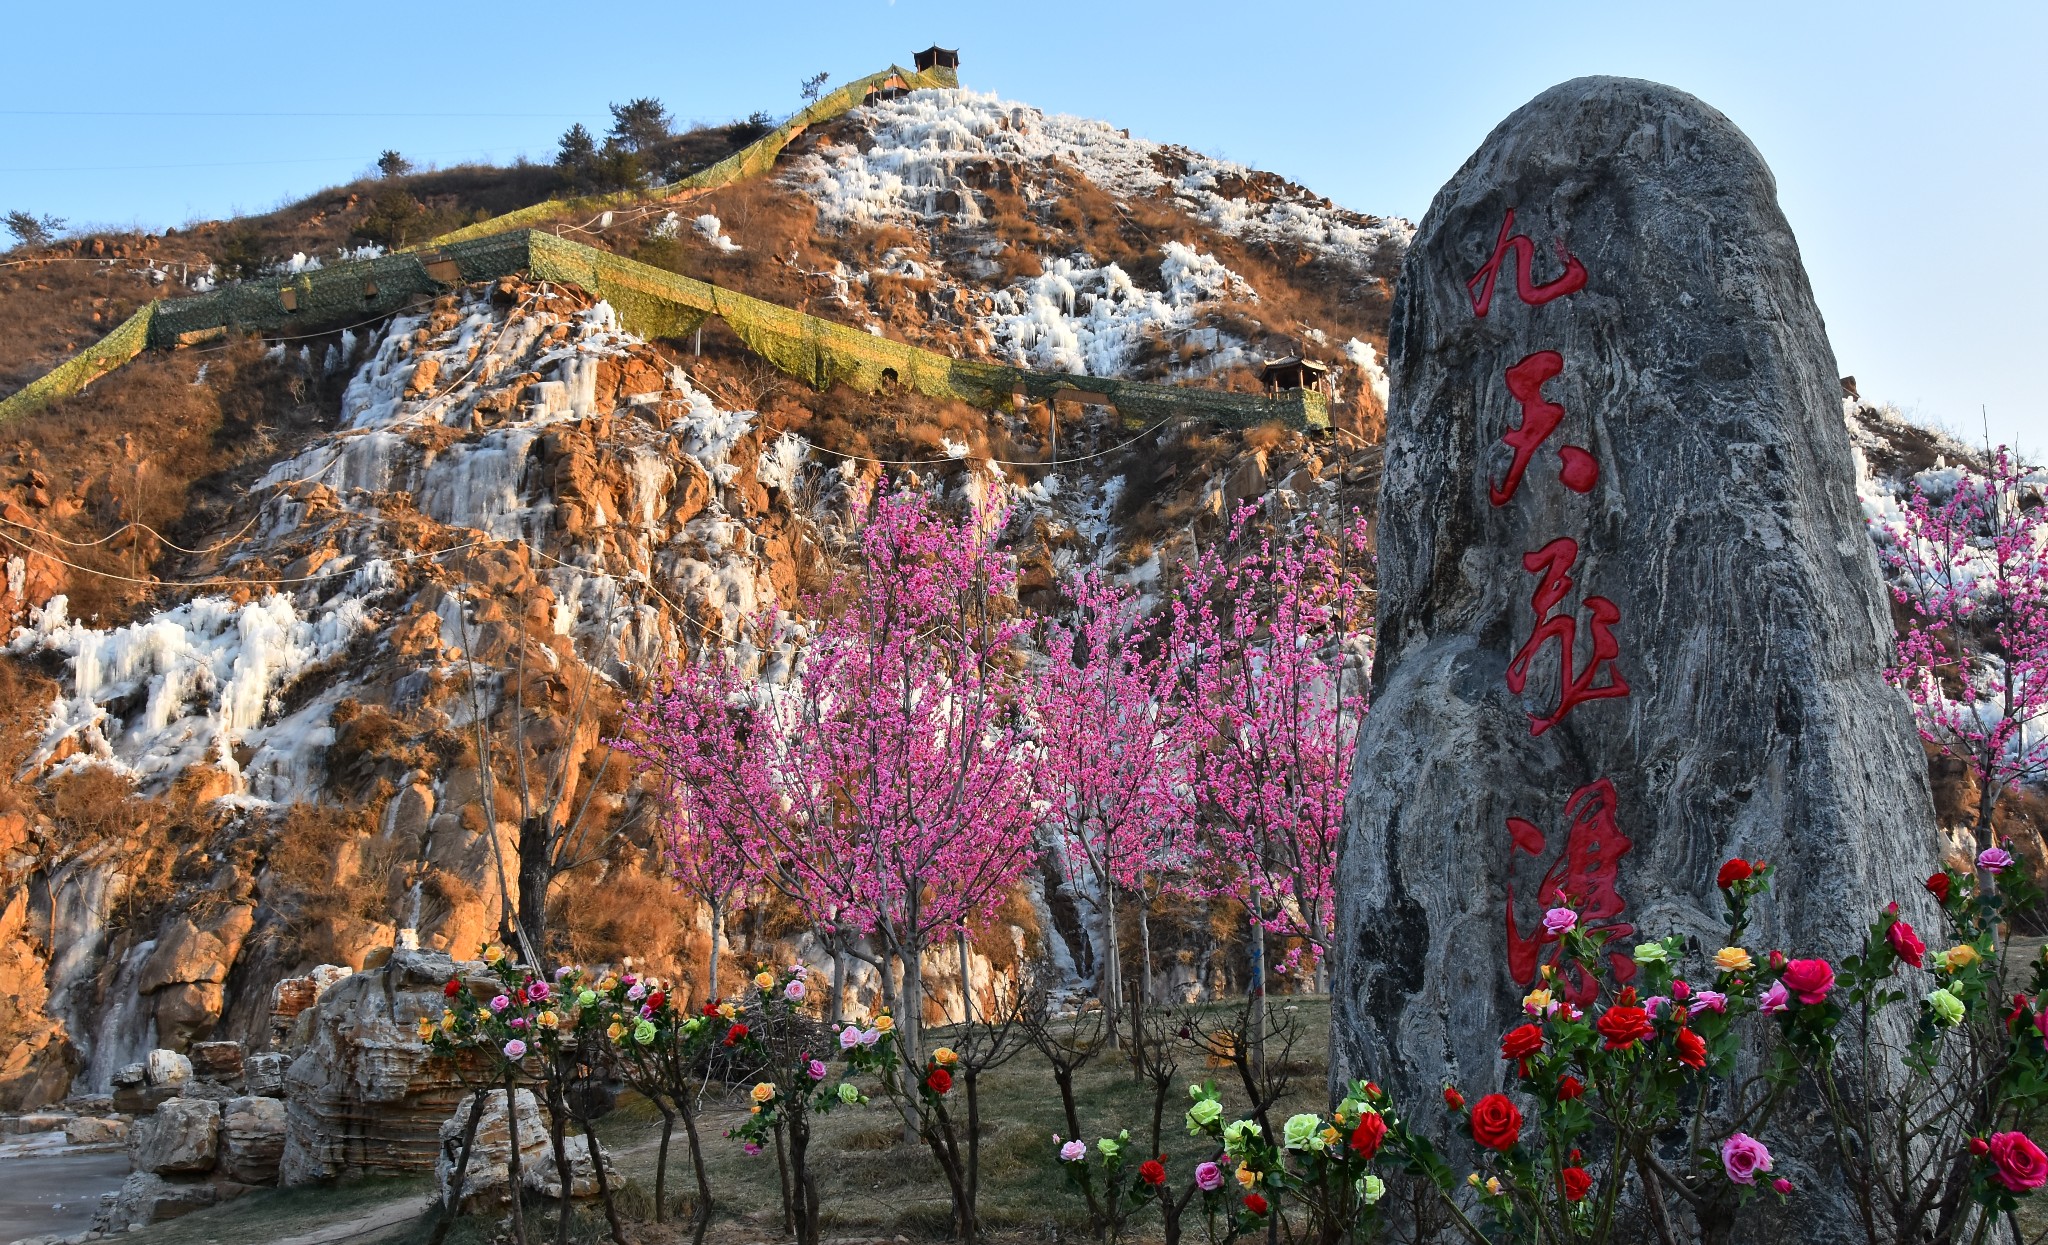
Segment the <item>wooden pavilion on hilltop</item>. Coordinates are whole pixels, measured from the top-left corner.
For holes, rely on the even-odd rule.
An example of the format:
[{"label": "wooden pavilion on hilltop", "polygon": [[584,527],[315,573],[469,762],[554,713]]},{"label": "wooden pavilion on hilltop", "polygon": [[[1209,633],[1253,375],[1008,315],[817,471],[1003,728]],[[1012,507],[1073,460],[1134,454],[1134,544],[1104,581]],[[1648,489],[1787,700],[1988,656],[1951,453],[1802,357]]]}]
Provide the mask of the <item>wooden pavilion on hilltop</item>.
[{"label": "wooden pavilion on hilltop", "polygon": [[914,66],[917,70],[924,71],[937,67],[957,70],[959,61],[957,49],[944,49],[934,45],[915,54]]},{"label": "wooden pavilion on hilltop", "polygon": [[1289,355],[1281,358],[1264,360],[1260,368],[1260,379],[1266,392],[1271,393],[1285,390],[1308,389],[1327,393],[1329,389],[1329,365],[1297,355]]}]

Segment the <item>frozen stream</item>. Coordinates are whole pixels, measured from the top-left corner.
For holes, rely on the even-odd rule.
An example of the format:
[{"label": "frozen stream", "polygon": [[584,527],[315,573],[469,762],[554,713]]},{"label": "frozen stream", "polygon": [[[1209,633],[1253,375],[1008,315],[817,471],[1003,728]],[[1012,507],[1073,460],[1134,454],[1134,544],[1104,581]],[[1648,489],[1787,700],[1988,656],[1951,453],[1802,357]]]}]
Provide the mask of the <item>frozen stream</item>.
[{"label": "frozen stream", "polygon": [[130,1171],[126,1150],[117,1146],[68,1146],[62,1131],[7,1138],[0,1149],[0,1243],[51,1234],[73,1235],[90,1229],[102,1195],[117,1191]]}]

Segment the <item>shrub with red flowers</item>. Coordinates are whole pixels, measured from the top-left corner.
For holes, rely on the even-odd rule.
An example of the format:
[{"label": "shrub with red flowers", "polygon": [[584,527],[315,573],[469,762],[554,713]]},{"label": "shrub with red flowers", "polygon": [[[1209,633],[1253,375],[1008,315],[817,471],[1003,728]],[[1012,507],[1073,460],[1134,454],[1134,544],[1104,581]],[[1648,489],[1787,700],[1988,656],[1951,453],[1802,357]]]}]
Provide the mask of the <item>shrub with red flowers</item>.
[{"label": "shrub with red flowers", "polygon": [[814,1117],[845,1106],[865,1105],[870,1099],[853,1079],[857,1076],[881,1077],[897,1067],[893,1026],[864,1029],[851,1025],[834,1038],[829,1028],[815,1023],[805,1014],[806,980],[801,965],[781,969],[761,968],[752,979],[747,994],[726,1004],[733,1021],[721,1043],[741,1050],[759,1070],[748,1092],[748,1118],[728,1134],[741,1141],[749,1155],[774,1147],[787,1227],[801,1245],[816,1245],[822,1209],[809,1155]]},{"label": "shrub with red flowers", "polygon": [[[2024,993],[2010,993],[1999,936],[2005,908],[2028,905],[2038,896],[2018,871],[1999,878],[2011,858],[1981,854],[1975,870],[1937,873],[1924,886],[1939,904],[1939,925],[1926,931],[1951,945],[1936,953],[1893,903],[1870,925],[1860,953],[1845,958],[1830,982],[1831,1023],[1787,1028],[1791,1054],[1820,1091],[1865,1237],[1873,1242],[1901,1240],[1974,1241],[2003,1230],[2004,1217],[2048,1181],[2048,1162],[2032,1139],[2048,1121],[2048,1011],[2037,1002],[2048,987],[2048,963],[2036,961]],[[1783,978],[1794,997],[1803,997],[1793,975],[1803,961],[1792,960]]]}]

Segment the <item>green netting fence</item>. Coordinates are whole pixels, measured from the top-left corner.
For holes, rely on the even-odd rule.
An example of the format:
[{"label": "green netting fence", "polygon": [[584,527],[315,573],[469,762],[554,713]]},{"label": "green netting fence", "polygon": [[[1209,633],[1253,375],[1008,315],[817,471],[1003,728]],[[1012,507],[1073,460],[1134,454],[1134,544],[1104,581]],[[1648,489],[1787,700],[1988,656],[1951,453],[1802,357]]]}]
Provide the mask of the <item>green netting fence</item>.
[{"label": "green netting fence", "polygon": [[153,320],[163,303],[152,300],[100,340],[0,402],[0,423],[59,397],[75,394],[101,375],[130,361],[150,345]]},{"label": "green netting fence", "polygon": [[768,134],[722,160],[662,188],[624,190],[612,194],[551,199],[443,234],[423,246],[439,247],[526,226],[566,213],[592,213],[652,199],[668,198],[723,187],[769,171],[783,150],[809,127],[835,118],[863,103],[870,91],[885,89],[950,88],[958,86],[955,70],[944,67],[912,72],[893,65],[888,69],[853,81],[825,94]]},{"label": "green netting fence", "polygon": [[1027,401],[1080,402],[1112,407],[1125,424],[1138,427],[1181,417],[1234,427],[1277,421],[1300,427],[1328,427],[1324,395],[1303,389],[1263,395],[1058,373],[956,359],[537,231],[521,230],[452,244],[432,251],[401,253],[304,272],[288,279],[246,281],[192,298],[151,304],[99,343],[0,404],[0,421],[72,392],[146,348],[189,345],[243,332],[310,336],[379,321],[420,299],[461,285],[517,273],[580,287],[610,302],[628,329],[645,337],[681,338],[713,316],[723,321],[751,352],[820,390],[843,384],[869,394],[893,384],[936,398],[956,399],[988,410]]}]

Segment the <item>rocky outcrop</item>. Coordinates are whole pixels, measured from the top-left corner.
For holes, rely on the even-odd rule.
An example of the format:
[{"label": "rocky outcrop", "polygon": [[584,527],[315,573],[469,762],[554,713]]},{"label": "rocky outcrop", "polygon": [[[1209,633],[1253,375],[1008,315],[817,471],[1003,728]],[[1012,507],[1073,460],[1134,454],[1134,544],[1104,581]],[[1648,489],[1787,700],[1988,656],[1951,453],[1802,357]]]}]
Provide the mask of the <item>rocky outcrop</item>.
[{"label": "rocky outcrop", "polygon": [[[468,1165],[464,1168],[463,1197],[465,1207],[474,1210],[503,1205],[508,1201],[511,1135],[504,1091],[498,1090],[486,1095]],[[531,1172],[542,1164],[553,1169],[553,1158],[546,1125],[533,1093],[521,1088],[514,1093],[522,1177],[531,1185]],[[437,1132],[438,1150],[435,1167],[440,1202],[447,1204],[473,1102],[472,1096],[464,1095],[453,1113],[441,1125]]]},{"label": "rocky outcrop", "polygon": [[1453,1080],[1472,1093],[1499,1083],[1498,1036],[1522,1019],[1518,1000],[1558,949],[1539,917],[1560,891],[1618,937],[1721,934],[1715,867],[1729,855],[1771,860],[1782,883],[1757,915],[1752,944],[1833,956],[1853,947],[1860,919],[1893,898],[1917,907],[1934,846],[1926,772],[1903,699],[1881,679],[1892,633],[1875,557],[1858,509],[1835,362],[1768,168],[1728,118],[1678,90],[1623,78],[1584,78],[1548,90],[1501,124],[1435,199],[1409,253],[1394,312],[1389,430],[1378,529],[1379,616],[1373,704],[1361,733],[1340,856],[1335,1048],[1342,1071],[1373,1077],[1413,1104]]},{"label": "rocky outcrop", "polygon": [[445,953],[399,950],[382,967],[345,977],[327,989],[307,1016],[309,1040],[285,1074],[286,1128],[279,1182],[294,1185],[360,1175],[390,1175],[425,1172],[437,1159],[440,1129],[464,1091],[452,1068],[432,1059],[415,1035],[415,1022],[423,1016],[438,1017],[444,1001],[441,988],[458,966]]},{"label": "rocky outcrop", "polygon": [[267,1186],[276,1182],[283,1149],[286,1127],[286,1105],[276,1097],[244,1096],[232,1099],[226,1104],[222,1117],[219,1169],[224,1176],[240,1183]]},{"label": "rocky outcrop", "polygon": [[130,1141],[132,1165],[136,1170],[164,1175],[198,1174],[211,1171],[219,1158],[222,1116],[219,1104],[207,1099],[180,1097],[165,1101],[153,1113],[138,1120]]}]

